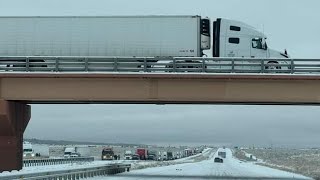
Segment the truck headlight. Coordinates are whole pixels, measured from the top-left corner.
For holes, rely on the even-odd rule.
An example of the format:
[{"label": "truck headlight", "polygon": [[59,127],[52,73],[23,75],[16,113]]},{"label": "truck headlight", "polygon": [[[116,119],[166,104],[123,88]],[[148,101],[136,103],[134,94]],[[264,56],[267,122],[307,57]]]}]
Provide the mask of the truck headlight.
[{"label": "truck headlight", "polygon": [[26,154],[23,154],[23,157],[26,157]]},{"label": "truck headlight", "polygon": [[31,154],[32,157],[35,157],[35,154]]},{"label": "truck headlight", "polygon": [[104,159],[106,159],[106,156],[103,156]]}]

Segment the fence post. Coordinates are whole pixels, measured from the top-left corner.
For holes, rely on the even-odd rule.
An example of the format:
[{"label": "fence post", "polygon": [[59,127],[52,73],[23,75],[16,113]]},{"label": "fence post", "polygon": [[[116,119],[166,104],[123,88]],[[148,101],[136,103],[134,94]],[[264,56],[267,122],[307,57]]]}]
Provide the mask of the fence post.
[{"label": "fence post", "polygon": [[55,58],[55,71],[58,72],[59,70],[59,63],[58,58]]},{"label": "fence post", "polygon": [[234,65],[235,66],[234,58],[232,58],[231,61],[231,65],[232,65],[231,69],[231,73],[234,73],[235,69]]},{"label": "fence post", "polygon": [[85,58],[85,71],[88,72],[88,58]]},{"label": "fence post", "polygon": [[203,73],[206,72],[206,66],[205,59],[202,59],[202,71]]},{"label": "fence post", "polygon": [[176,60],[177,59],[173,58],[173,72],[176,72]]},{"label": "fence post", "polygon": [[147,61],[145,57],[144,60],[144,72],[147,72]]},{"label": "fence post", "polygon": [[259,73],[264,73],[265,72],[264,69],[265,71],[264,63],[264,59],[260,59],[261,61],[261,72]]},{"label": "fence post", "polygon": [[291,61],[291,74],[294,74],[294,62],[292,58]]},{"label": "fence post", "polygon": [[26,60],[26,72],[29,72],[29,57],[27,57]]},{"label": "fence post", "polygon": [[114,57],[114,71],[117,72],[118,70],[118,58],[116,57]]}]

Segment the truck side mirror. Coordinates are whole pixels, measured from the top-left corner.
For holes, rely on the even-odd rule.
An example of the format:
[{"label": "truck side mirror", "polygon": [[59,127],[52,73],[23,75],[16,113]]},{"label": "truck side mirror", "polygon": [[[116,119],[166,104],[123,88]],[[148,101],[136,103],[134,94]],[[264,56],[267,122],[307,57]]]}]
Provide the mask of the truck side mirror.
[{"label": "truck side mirror", "polygon": [[262,43],[262,49],[267,50],[267,44],[266,43]]},{"label": "truck side mirror", "polygon": [[261,41],[262,45],[262,49],[267,50],[267,44],[264,37],[263,39],[262,37]]}]

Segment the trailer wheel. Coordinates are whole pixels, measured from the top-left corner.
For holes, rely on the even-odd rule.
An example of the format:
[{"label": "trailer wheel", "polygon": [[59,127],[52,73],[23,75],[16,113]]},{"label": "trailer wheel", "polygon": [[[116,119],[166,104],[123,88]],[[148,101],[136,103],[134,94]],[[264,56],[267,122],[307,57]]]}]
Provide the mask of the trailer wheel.
[{"label": "trailer wheel", "polygon": [[[202,71],[202,66],[203,66],[201,62],[197,61],[177,61],[176,64],[176,71],[179,72],[195,72]],[[171,61],[165,68],[172,69],[172,70],[168,70],[165,72],[173,72],[173,64]],[[182,63],[195,63],[197,64],[189,65],[179,65]],[[186,69],[188,70],[179,70],[181,69]],[[208,66],[205,66],[205,70],[207,67]],[[188,69],[189,69],[193,69],[189,71]]]},{"label": "trailer wheel", "polygon": [[[5,66],[8,68],[21,67],[26,67],[22,65],[15,65],[16,62],[22,62],[18,60],[11,60],[8,62],[10,63]],[[8,70],[8,69],[5,71],[15,71],[13,70]]]},{"label": "trailer wheel", "polygon": [[281,70],[281,66],[278,65],[280,64],[276,61],[269,61],[267,64],[270,66],[265,66],[265,69],[268,70]]},{"label": "trailer wheel", "polygon": [[[148,60],[147,63],[152,63],[159,62],[157,60]],[[143,68],[144,68],[144,65],[142,64],[137,66],[138,69]],[[147,65],[146,68],[149,69],[153,67],[152,65]],[[137,62],[142,63],[143,63],[145,62],[141,60],[137,60]]]},{"label": "trailer wheel", "polygon": [[[13,63],[18,62],[24,62],[26,61],[17,60],[16,61],[12,61],[11,60],[12,64],[7,64],[6,67],[8,68],[13,67],[22,68],[26,68],[26,65],[16,65]],[[44,68],[48,66],[44,64],[40,64],[42,65],[29,65],[29,67],[34,68],[34,67],[37,68]],[[30,60],[30,63],[36,62],[40,62],[44,63],[46,61],[42,60]],[[9,71],[11,70],[7,70],[5,71]]]},{"label": "trailer wheel", "polygon": [[[189,71],[188,70],[184,72],[202,72],[203,65],[202,62],[198,61],[185,61],[188,63],[195,63],[195,64],[182,67],[185,68],[191,69],[193,70]],[[205,66],[204,68],[206,69],[207,67]]]}]

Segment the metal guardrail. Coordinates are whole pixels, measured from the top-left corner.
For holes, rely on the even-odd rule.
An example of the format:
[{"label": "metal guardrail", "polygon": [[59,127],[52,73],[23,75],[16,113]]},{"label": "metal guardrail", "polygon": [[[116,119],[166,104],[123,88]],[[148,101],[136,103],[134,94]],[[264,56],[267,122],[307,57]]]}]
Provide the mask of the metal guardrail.
[{"label": "metal guardrail", "polygon": [[320,72],[320,59],[268,59],[246,58],[220,58],[174,57],[163,58],[155,57],[111,57],[89,56],[91,57],[75,56],[9,56],[7,57],[0,57],[0,73],[3,72],[143,72],[166,73],[248,73],[275,73],[298,74],[308,73],[319,74]]},{"label": "metal guardrail", "polygon": [[127,171],[131,168],[131,164],[109,164],[111,165],[97,166],[98,167],[83,168],[68,170],[52,171],[33,173],[29,173],[22,175],[0,176],[0,180],[40,180],[38,179],[45,180],[71,180],[82,179],[99,176],[111,175],[121,173]]},{"label": "metal guardrail", "polygon": [[94,157],[77,157],[75,158],[68,158],[50,159],[33,159],[23,160],[23,165],[24,167],[37,166],[54,165],[64,164],[68,164],[82,162],[92,162],[94,161]]}]

